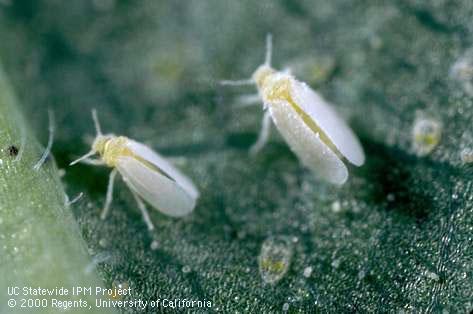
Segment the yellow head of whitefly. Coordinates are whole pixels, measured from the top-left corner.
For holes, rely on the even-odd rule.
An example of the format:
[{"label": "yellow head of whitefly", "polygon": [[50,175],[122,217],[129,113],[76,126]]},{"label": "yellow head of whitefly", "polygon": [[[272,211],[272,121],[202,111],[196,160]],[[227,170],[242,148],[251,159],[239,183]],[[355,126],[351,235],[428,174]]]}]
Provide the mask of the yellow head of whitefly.
[{"label": "yellow head of whitefly", "polygon": [[110,167],[116,167],[118,157],[123,156],[130,156],[133,154],[127,146],[128,139],[122,135],[118,137],[113,135],[98,135],[94,141],[92,146],[92,150],[100,155],[102,160]]},{"label": "yellow head of whitefly", "polygon": [[264,65],[259,66],[253,74],[252,76],[252,80],[256,83],[257,87],[261,89],[263,86],[268,77],[277,72],[270,66],[266,64],[262,64]]},{"label": "yellow head of whitefly", "polygon": [[92,150],[102,156],[103,156],[105,149],[105,147],[107,143],[113,136],[109,135],[97,135],[92,145]]}]

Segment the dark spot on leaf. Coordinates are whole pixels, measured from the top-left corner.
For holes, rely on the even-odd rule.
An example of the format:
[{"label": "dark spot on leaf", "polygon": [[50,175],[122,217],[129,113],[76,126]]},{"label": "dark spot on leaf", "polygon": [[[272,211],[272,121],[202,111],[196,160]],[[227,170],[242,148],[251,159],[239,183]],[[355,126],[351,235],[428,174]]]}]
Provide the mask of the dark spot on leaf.
[{"label": "dark spot on leaf", "polygon": [[12,145],[8,147],[8,152],[10,156],[14,157],[18,155],[19,151],[19,149],[14,145]]}]

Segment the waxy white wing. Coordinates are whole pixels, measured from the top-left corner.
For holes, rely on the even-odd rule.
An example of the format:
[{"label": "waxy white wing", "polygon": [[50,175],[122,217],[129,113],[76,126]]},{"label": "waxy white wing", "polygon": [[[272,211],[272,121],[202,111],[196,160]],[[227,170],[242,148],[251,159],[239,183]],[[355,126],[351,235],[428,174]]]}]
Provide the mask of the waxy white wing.
[{"label": "waxy white wing", "polygon": [[346,166],[340,159],[318,136],[311,128],[306,125],[301,117],[293,108],[291,104],[283,101],[274,101],[267,105],[275,124],[279,131],[290,147],[298,157],[302,163],[321,177],[334,184],[342,184],[348,179],[348,172]]},{"label": "waxy white wing", "polygon": [[291,96],[294,101],[317,125],[331,141],[340,153],[348,160],[355,165],[359,166],[363,164],[365,160],[365,156],[361,145],[357,137],[343,119],[341,119],[328,102],[321,97],[306,84],[291,78]]},{"label": "waxy white wing", "polygon": [[183,216],[191,212],[195,206],[196,198],[191,195],[176,182],[169,178],[161,172],[152,169],[144,163],[133,157],[124,156],[118,158],[117,168],[124,180],[134,192],[155,208],[167,215],[175,217]]},{"label": "waxy white wing", "polygon": [[161,170],[169,176],[174,180],[192,197],[196,199],[200,195],[197,189],[190,179],[173,166],[170,162],[153,150],[145,145],[130,139],[127,141],[127,146],[135,155],[139,156],[148,162],[152,164]]}]

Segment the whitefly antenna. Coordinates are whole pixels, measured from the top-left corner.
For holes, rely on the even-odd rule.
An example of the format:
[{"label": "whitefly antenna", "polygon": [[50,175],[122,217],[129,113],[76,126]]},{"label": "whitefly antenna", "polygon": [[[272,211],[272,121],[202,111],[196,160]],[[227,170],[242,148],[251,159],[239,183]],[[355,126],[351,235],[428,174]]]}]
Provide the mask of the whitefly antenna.
[{"label": "whitefly antenna", "polygon": [[[235,86],[254,85],[255,81],[251,77],[250,79],[236,80],[225,80],[219,81],[220,85]],[[264,65],[269,66],[270,66],[272,57],[272,37],[271,33],[268,33],[266,37],[266,51]]]},{"label": "whitefly antenna", "polygon": [[264,64],[268,66],[272,65],[271,64],[272,58],[272,34],[270,33],[268,33],[266,37],[266,49],[265,60]]},{"label": "whitefly antenna", "polygon": [[96,108],[92,109],[92,116],[94,123],[96,131],[97,136],[98,136],[102,135],[102,133],[100,124],[97,113]]},{"label": "whitefly antenna", "polygon": [[96,152],[93,150],[89,151],[88,153],[81,157],[75,160],[68,165],[71,166],[72,166],[86,159],[87,159],[92,156],[95,155]]},{"label": "whitefly antenna", "polygon": [[[96,136],[101,136],[103,135],[101,130],[100,121],[99,123],[97,112],[95,108],[93,109],[92,110],[92,118],[94,122],[96,132]],[[76,164],[82,161],[87,159],[92,156],[96,154],[95,149],[94,151],[93,149],[83,156],[75,160],[69,164],[71,166]]]}]

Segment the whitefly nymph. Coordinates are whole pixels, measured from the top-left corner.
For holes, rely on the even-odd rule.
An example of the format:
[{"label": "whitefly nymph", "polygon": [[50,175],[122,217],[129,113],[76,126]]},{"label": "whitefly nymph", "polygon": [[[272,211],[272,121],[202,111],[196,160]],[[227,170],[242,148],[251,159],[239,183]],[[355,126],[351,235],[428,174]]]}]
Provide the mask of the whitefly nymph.
[{"label": "whitefly nymph", "polygon": [[240,85],[255,84],[258,90],[258,95],[243,97],[247,105],[262,101],[264,112],[261,130],[257,142],[250,148],[250,153],[254,154],[260,150],[268,140],[271,121],[272,120],[287,143],[303,164],[322,178],[334,184],[342,185],[348,179],[348,170],[342,159],[344,158],[356,166],[361,166],[366,159],[361,145],[357,137],[346,123],[336,112],[329,103],[306,84],[297,80],[288,71],[280,72],[270,66],[272,49],[271,34],[267,38],[265,62],[255,71],[250,79],[235,81],[222,81],[222,85]]},{"label": "whitefly nymph", "polygon": [[[145,145],[123,136],[116,136],[112,134],[103,135],[101,130],[96,111],[92,110],[92,114],[97,134],[90,151],[85,155],[74,161],[70,165],[82,162],[93,165],[103,165],[113,168],[110,174],[105,203],[101,216],[102,220],[106,218],[113,198],[113,184],[118,171],[132,193],[147,225],[149,230],[153,230],[154,226],[150,218],[143,200],[156,209],[169,216],[178,217],[186,215],[194,209],[199,193],[193,182],[163,157]],[[90,159],[95,154],[99,155],[101,159]]]}]

